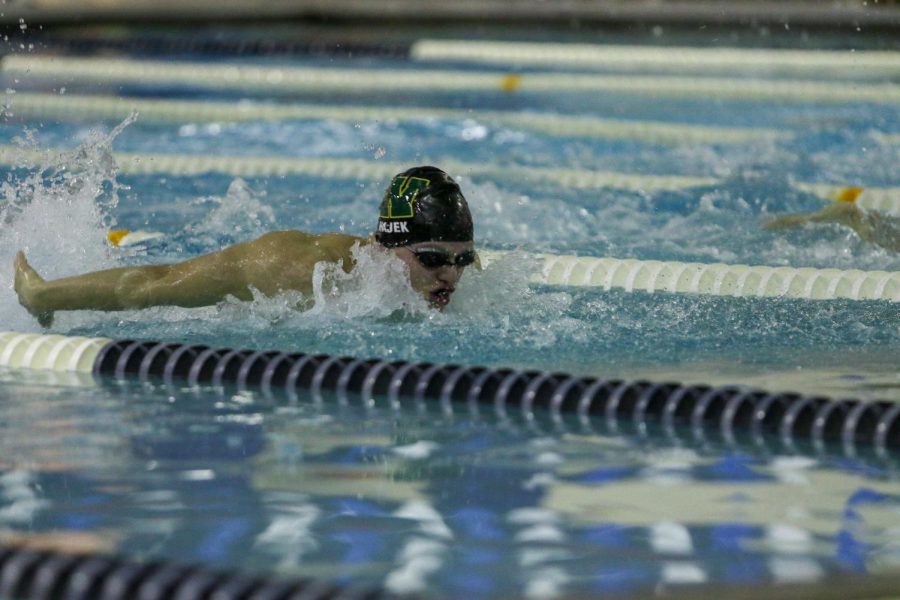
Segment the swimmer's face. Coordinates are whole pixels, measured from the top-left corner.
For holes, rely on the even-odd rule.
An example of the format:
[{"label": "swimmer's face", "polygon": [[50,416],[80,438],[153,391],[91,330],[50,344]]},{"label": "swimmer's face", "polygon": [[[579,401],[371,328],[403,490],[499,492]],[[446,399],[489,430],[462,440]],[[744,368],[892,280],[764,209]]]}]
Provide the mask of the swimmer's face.
[{"label": "swimmer's face", "polygon": [[475,261],[474,242],[420,242],[409,246],[394,248],[395,254],[408,266],[411,286],[422,295],[434,307],[442,309],[447,305],[466,266]]}]

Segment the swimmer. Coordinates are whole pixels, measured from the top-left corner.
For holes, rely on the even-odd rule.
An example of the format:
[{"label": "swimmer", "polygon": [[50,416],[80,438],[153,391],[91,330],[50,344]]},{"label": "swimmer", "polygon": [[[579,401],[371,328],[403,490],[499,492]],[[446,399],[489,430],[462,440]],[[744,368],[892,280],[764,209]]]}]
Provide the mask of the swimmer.
[{"label": "swimmer", "polygon": [[767,229],[776,230],[799,226],[809,223],[834,223],[846,226],[854,230],[861,239],[891,251],[900,252],[900,218],[880,213],[876,211],[864,211],[854,204],[854,198],[847,200],[840,200],[818,212],[786,215],[778,216],[764,225]]},{"label": "swimmer", "polygon": [[55,310],[123,310],[165,305],[196,307],[216,304],[230,295],[245,301],[252,300],[251,286],[268,297],[290,289],[311,295],[314,266],[320,262],[338,262],[346,273],[353,269],[352,247],[373,244],[400,259],[407,267],[411,287],[422,295],[431,306],[442,309],[448,304],[465,267],[476,261],[473,239],[473,223],[467,203],[457,183],[436,166],[413,167],[393,178],[380,205],[380,214],[374,235],[366,238],[336,233],[313,234],[292,230],[270,232],[256,239],[178,263],[117,268],[49,281],[44,280],[29,264],[21,250],[15,258],[15,290],[22,305],[45,327],[51,326]]}]

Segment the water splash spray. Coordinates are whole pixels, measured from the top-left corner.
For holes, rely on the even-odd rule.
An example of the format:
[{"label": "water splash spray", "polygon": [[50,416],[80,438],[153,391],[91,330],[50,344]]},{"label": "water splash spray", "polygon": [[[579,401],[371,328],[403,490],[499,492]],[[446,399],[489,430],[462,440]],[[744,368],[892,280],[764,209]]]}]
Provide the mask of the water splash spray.
[{"label": "water splash spray", "polygon": [[[37,324],[18,304],[13,289],[14,272],[12,266],[13,257],[18,250],[24,250],[33,266],[46,277],[52,278],[115,266],[116,262],[105,240],[106,231],[114,224],[112,212],[119,200],[120,193],[128,189],[116,181],[118,169],[112,154],[112,142],[137,118],[133,114],[111,131],[93,130],[87,141],[73,150],[56,153],[46,152],[39,163],[32,163],[23,158],[0,186],[0,267],[0,320],[5,327],[23,330],[37,330]],[[24,151],[35,146],[33,135],[26,130],[24,138],[14,140]]]}]

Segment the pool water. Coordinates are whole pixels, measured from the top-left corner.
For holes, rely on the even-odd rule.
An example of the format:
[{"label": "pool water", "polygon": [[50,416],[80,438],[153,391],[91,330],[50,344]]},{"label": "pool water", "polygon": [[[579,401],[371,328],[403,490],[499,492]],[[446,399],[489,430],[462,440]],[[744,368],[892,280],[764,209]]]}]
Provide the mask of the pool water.
[{"label": "pool water", "polygon": [[[49,79],[0,71],[7,97],[0,132],[17,150],[3,168],[0,259],[24,247],[35,269],[50,278],[119,265],[176,261],[279,229],[369,234],[386,181],[350,170],[312,175],[236,176],[220,172],[192,175],[127,173],[115,153],[250,157],[360,159],[373,164],[451,164],[473,210],[478,248],[513,252],[482,270],[468,269],[447,311],[428,310],[403,284],[395,262],[360,251],[360,268],[349,275],[324,267],[309,311],[294,309],[306,300],[293,293],[196,309],[164,307],[139,311],[58,313],[53,333],[574,372],[593,376],[761,386],[769,390],[900,401],[900,305],[893,302],[721,297],[530,285],[534,252],[697,262],[900,271],[900,255],[864,242],[846,227],[823,225],[776,233],[761,227],[774,214],[816,210],[826,204],[799,184],[900,188],[900,104],[887,102],[788,101],[571,92],[333,92],[96,82],[87,77]],[[891,573],[898,566],[898,486],[893,458],[836,451],[816,457],[783,447],[735,447],[572,427],[564,431],[468,414],[444,415],[429,407],[343,406],[329,398],[290,403],[243,392],[52,380],[5,370],[0,388],[0,538],[32,535],[73,539],[87,546],[143,559],[162,558],[384,585],[393,591],[488,597],[646,593],[679,585],[811,582],[842,575]],[[205,120],[31,117],[15,100],[24,93],[219,102],[237,108],[244,102],[457,109],[466,116],[380,119]],[[661,142],[552,134],[493,120],[485,111],[583,116],[628,121],[742,128],[762,135],[740,143]],[[561,169],[710,178],[714,183],[676,189],[593,187],[522,175],[521,169]],[[403,59],[295,57],[269,61],[244,57],[224,63],[318,68],[365,67],[374,73],[425,68]],[[15,301],[10,268],[0,269],[1,328],[35,333],[41,329]],[[114,249],[104,239],[112,227],[164,233],[146,244]],[[428,69],[503,72],[500,67],[445,63]],[[737,78],[790,81],[785,75],[747,72]],[[873,83],[862,74],[839,76],[862,89]]]},{"label": "pool water", "polygon": [[574,422],[555,427],[539,412],[534,423],[464,410],[449,416],[430,406],[340,403],[333,398],[267,399],[249,392],[180,389],[112,383],[103,387],[42,387],[32,378],[8,374],[0,391],[0,445],[5,465],[0,481],[4,538],[18,540],[13,531],[85,550],[114,551],[147,560],[165,559],[288,576],[313,576],[347,583],[381,585],[398,593],[428,592],[436,597],[532,597],[659,592],[697,584],[806,584],[841,575],[890,573],[898,564],[896,515],[900,507],[894,461],[867,457],[787,455],[773,439],[770,447],[681,444],[590,429]]}]

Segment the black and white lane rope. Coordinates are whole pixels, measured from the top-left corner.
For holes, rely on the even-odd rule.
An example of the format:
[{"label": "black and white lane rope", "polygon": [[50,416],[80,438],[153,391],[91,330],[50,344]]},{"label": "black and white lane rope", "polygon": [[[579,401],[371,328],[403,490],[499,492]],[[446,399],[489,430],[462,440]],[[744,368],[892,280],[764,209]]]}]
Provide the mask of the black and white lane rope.
[{"label": "black and white lane rope", "polygon": [[158,562],[141,563],[95,554],[72,554],[0,545],[0,598],[29,600],[127,600],[139,598],[143,600],[197,600],[214,598],[218,600],[375,600],[398,597],[382,589],[353,588],[315,579],[277,579],[215,570],[200,566]]},{"label": "black and white lane rope", "polygon": [[587,377],[559,373],[371,359],[273,351],[241,350],[174,343],[11,333],[0,333],[0,367],[91,373],[98,379],[120,379],[188,385],[235,386],[240,389],[258,389],[264,394],[282,394],[295,401],[301,391],[319,399],[323,393],[333,394],[340,403],[368,405],[380,397],[396,408],[405,402],[433,404],[448,414],[456,407],[476,412],[492,412],[501,417],[516,414],[531,422],[537,414],[559,423],[573,419],[585,425],[602,424],[609,430],[629,429],[640,432],[656,426],[677,437],[677,431],[688,431],[700,441],[714,432],[727,443],[749,436],[755,439],[774,436],[789,447],[806,442],[821,450],[826,444],[841,443],[845,449],[871,447],[884,456],[900,448],[900,403],[885,401],[839,400],[788,393],[773,393],[741,386],[688,385]]}]

